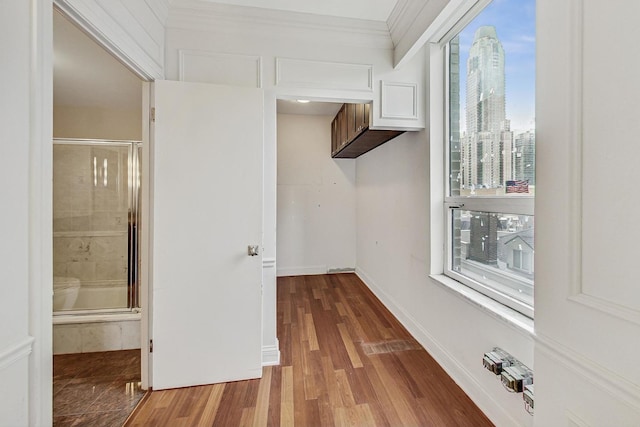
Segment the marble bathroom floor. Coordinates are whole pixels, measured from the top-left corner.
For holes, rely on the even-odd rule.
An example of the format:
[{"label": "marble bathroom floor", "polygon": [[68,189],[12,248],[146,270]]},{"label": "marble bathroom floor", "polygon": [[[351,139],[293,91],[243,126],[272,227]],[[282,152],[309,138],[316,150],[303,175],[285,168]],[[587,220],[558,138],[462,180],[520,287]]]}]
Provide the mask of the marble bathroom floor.
[{"label": "marble bathroom floor", "polygon": [[121,426],[146,392],[140,388],[140,349],[116,351],[55,355],[53,369],[53,426]]}]

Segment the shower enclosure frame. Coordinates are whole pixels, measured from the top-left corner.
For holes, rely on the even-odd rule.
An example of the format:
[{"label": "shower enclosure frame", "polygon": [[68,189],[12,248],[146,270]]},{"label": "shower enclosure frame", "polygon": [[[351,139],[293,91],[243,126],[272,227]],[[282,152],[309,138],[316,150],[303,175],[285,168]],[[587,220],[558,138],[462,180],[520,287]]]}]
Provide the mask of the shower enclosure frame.
[{"label": "shower enclosure frame", "polygon": [[101,308],[54,312],[54,315],[76,315],[140,312],[141,305],[140,288],[141,242],[140,238],[141,230],[141,214],[142,208],[141,203],[142,199],[141,195],[142,149],[142,141],[127,140],[88,139],[70,138],[53,138],[53,145],[60,145],[128,147],[128,181],[127,188],[128,192],[127,251],[128,262],[127,281],[127,307],[117,308]]}]

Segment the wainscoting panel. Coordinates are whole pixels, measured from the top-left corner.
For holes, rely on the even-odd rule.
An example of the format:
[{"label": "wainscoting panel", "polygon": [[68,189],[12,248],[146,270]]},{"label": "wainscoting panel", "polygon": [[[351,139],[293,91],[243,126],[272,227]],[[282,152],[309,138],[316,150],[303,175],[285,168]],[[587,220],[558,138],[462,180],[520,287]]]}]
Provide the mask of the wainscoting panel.
[{"label": "wainscoting panel", "polygon": [[236,54],[228,54],[205,51],[179,49],[179,81],[207,83],[256,88],[262,88],[262,57]]},{"label": "wainscoting panel", "polygon": [[393,83],[381,81],[381,117],[385,119],[400,119],[417,120],[418,116],[418,86],[414,83]]},{"label": "wainscoting panel", "polygon": [[336,90],[349,90],[369,92],[373,92],[373,66],[369,65],[315,61],[281,58],[276,58],[276,86],[291,87],[299,87]]}]

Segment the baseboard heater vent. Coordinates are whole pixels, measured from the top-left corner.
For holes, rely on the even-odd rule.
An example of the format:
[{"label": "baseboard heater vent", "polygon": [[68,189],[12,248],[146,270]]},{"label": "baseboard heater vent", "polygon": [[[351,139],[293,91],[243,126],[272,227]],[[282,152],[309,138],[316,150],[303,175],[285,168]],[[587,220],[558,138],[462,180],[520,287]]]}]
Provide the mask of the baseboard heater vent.
[{"label": "baseboard heater vent", "polygon": [[327,270],[327,274],[344,273],[353,273],[355,272],[355,268],[330,268]]}]

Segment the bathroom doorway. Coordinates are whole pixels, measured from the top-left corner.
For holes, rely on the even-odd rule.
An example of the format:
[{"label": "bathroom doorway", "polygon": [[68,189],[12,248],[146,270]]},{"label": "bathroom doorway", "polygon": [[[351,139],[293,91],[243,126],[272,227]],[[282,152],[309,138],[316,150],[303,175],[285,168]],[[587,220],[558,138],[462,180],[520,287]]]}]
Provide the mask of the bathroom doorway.
[{"label": "bathroom doorway", "polygon": [[141,323],[140,266],[140,197],[142,152],[142,80],[58,11],[54,9],[53,134],[53,415],[54,425],[120,425],[144,394],[141,385]]}]

